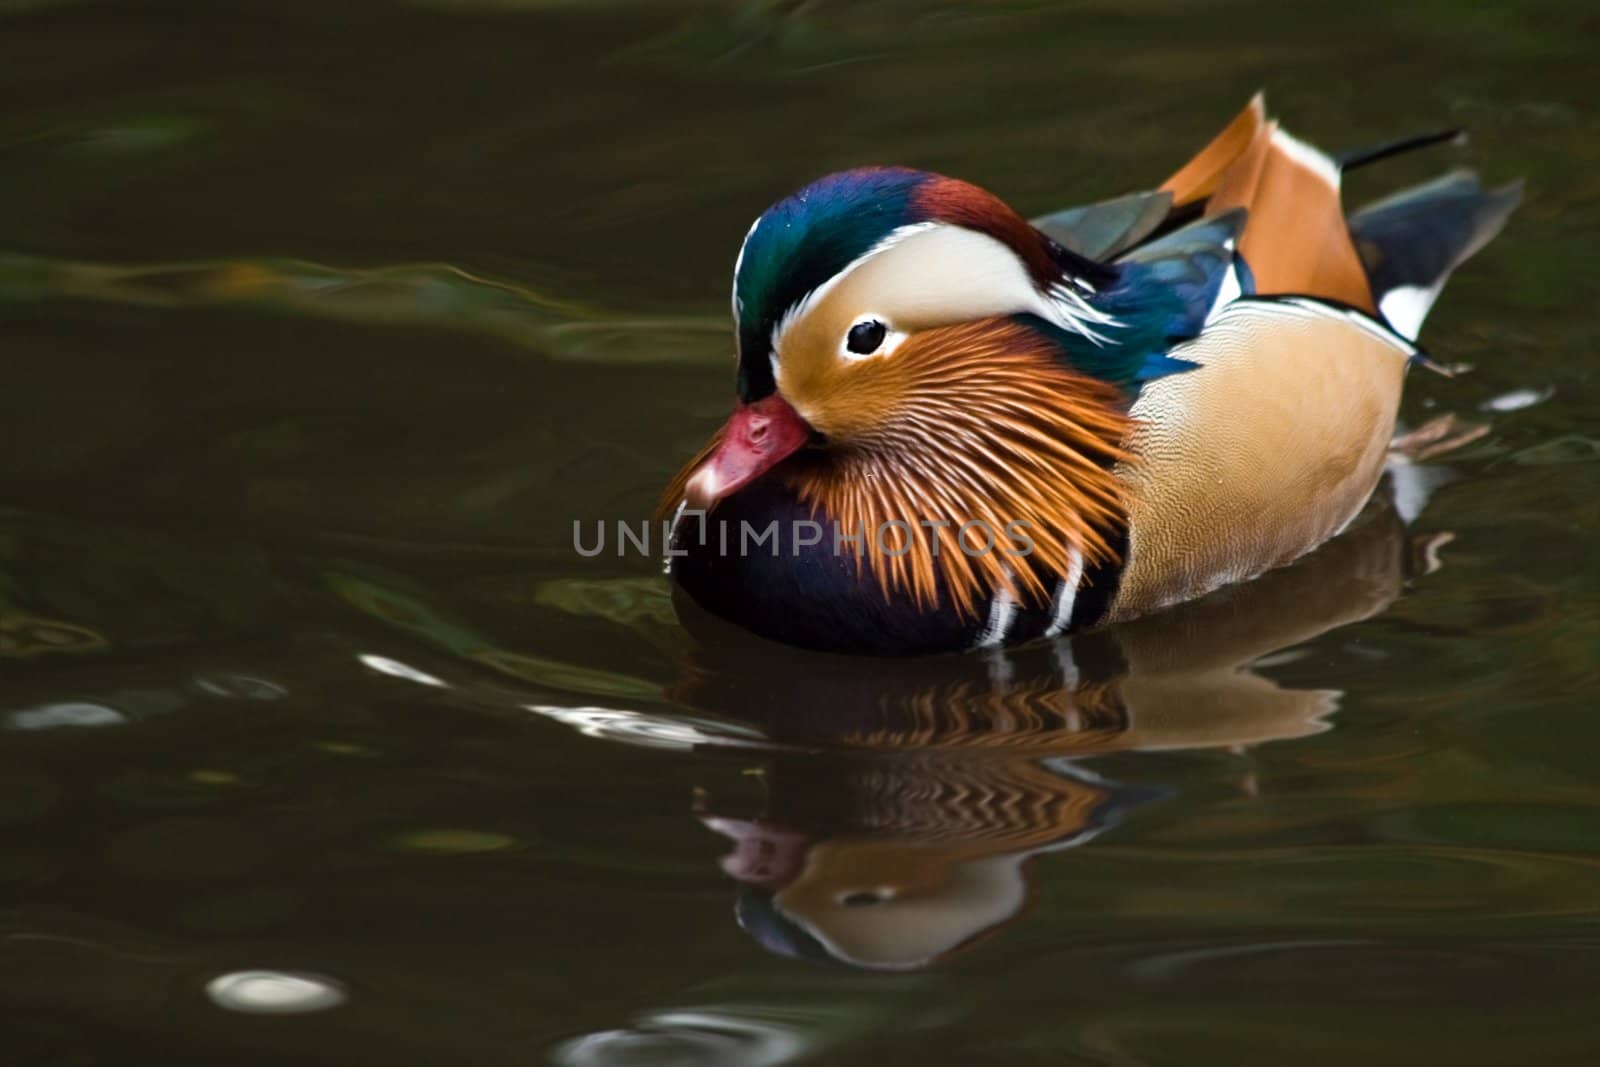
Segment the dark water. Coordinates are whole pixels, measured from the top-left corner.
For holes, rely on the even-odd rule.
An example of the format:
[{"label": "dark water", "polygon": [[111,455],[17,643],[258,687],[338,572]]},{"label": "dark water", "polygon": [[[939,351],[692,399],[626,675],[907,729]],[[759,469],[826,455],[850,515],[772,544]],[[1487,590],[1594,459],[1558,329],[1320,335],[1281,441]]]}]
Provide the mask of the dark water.
[{"label": "dark water", "polygon": [[[840,3],[86,3],[0,2],[0,844],[0,1063],[33,1064],[1061,1064],[1592,1062],[1600,1052],[1599,596],[1591,554],[1600,525],[1600,420],[1594,407],[1600,135],[1592,51],[1600,23],[1586,5],[1112,5]],[[905,162],[976,179],[1034,213],[1157,181],[1261,85],[1292,129],[1335,150],[1449,123],[1472,128],[1464,158],[1494,179],[1527,178],[1528,200],[1505,235],[1454,280],[1423,337],[1436,357],[1476,371],[1410,382],[1408,421],[1452,411],[1490,431],[1425,474],[1440,486],[1409,530],[1388,507],[1302,565],[1163,619],[1011,656],[881,664],[689,640],[650,560],[574,557],[571,520],[643,516],[674,467],[727,411],[729,267],[747,222],[774,197],[823,171],[864,161]],[[1353,201],[1459,162],[1446,150],[1356,176]]]}]

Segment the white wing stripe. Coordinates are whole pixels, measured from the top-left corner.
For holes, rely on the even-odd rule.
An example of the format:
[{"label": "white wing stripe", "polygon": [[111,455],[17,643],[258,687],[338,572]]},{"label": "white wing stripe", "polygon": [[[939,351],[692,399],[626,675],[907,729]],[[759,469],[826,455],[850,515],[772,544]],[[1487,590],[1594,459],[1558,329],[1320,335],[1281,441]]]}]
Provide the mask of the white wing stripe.
[{"label": "white wing stripe", "polygon": [[990,604],[989,616],[985,626],[973,643],[973,648],[988,648],[1002,645],[1017,614],[1017,604],[1008,592],[1002,589],[996,593]]},{"label": "white wing stripe", "polygon": [[1077,593],[1083,574],[1083,559],[1081,553],[1074,548],[1071,552],[1068,572],[1059,584],[1054,597],[1052,622],[1045,632],[1045,636],[1054,637],[1063,632],[1070,621]]}]

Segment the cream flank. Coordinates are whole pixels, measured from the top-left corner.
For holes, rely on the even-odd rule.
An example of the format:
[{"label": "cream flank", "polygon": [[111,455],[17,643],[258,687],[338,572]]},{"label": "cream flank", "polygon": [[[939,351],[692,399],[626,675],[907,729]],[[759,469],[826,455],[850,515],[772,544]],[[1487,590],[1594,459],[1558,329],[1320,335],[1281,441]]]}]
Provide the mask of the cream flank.
[{"label": "cream flank", "polygon": [[1118,469],[1131,490],[1128,563],[1106,621],[1126,619],[1244,580],[1298,558],[1341,530],[1357,514],[1380,478],[1399,402],[1404,371],[1414,350],[1402,339],[1341,310],[1310,301],[1239,301],[1224,309],[1201,338],[1175,349],[1174,356],[1203,364],[1203,369],[1148,382],[1131,412],[1139,422],[1128,444],[1137,459]]}]

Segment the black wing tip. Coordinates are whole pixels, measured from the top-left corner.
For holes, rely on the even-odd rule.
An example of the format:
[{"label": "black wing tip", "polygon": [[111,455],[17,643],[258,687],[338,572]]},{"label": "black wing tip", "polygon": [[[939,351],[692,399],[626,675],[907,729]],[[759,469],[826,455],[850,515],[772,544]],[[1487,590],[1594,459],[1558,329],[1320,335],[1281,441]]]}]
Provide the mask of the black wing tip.
[{"label": "black wing tip", "polygon": [[1464,128],[1450,128],[1411,136],[1347,152],[1336,157],[1336,162],[1341,171],[1348,172],[1396,156],[1446,143],[1460,148],[1468,143],[1468,134]]}]

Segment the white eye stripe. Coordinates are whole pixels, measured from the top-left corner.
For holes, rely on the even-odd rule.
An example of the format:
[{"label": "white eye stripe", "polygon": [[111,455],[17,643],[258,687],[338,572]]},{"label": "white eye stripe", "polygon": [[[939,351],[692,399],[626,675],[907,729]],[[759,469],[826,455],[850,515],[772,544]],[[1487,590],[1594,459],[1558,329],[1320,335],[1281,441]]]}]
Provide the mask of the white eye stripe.
[{"label": "white eye stripe", "polygon": [[[989,235],[945,223],[924,222],[901,227],[789,307],[771,331],[771,351],[782,354],[785,337],[795,325],[825,303],[846,280],[870,273],[861,293],[876,307],[870,315],[887,324],[893,322],[913,332],[938,326],[1024,312],[1036,314],[1099,345],[1110,343],[1106,331],[1123,324],[1088,299],[1094,290],[1071,278],[1041,288],[1013,249]],[[847,332],[838,339],[838,359],[855,362],[893,352],[905,335],[892,335],[873,353],[850,352]],[[858,326],[870,313],[857,311],[849,325]]]},{"label": "white eye stripe", "polygon": [[781,350],[783,337],[793,323],[804,317],[811,309],[821,303],[826,297],[861,265],[896,246],[910,237],[939,228],[940,224],[929,222],[920,222],[899,227],[859,256],[840,271],[793,304],[773,327],[771,334],[771,346],[774,354]]}]

